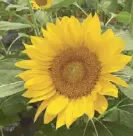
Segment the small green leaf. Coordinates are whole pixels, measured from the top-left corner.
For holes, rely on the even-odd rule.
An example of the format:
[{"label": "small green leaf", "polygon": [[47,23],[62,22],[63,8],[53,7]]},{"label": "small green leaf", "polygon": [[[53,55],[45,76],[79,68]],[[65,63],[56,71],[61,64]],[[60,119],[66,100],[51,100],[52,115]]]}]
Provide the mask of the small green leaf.
[{"label": "small green leaf", "polygon": [[108,9],[110,12],[114,12],[114,14],[119,6],[117,0],[111,0],[111,4],[109,5]]},{"label": "small green leaf", "polygon": [[128,98],[133,99],[133,82],[131,80],[129,83],[129,87],[127,88],[119,86],[121,87],[119,87],[120,89]]},{"label": "small green leaf", "polygon": [[16,9],[16,11],[20,11],[30,9],[24,5],[15,5],[11,4],[5,9],[8,10]]},{"label": "small green leaf", "polygon": [[16,23],[14,23],[6,21],[0,21],[0,31],[4,30],[2,31],[14,30],[26,28],[30,28],[32,26],[28,24]]},{"label": "small green leaf", "polygon": [[133,35],[132,35],[127,32],[121,32],[120,37],[122,37],[123,41],[124,39],[126,43],[126,47],[125,50],[133,50]]},{"label": "small green leaf", "polygon": [[123,71],[118,72],[120,76],[124,76],[128,78],[132,78],[133,76],[133,69],[131,67],[127,66],[122,70]]},{"label": "small green leaf", "polygon": [[47,21],[48,23],[49,18],[47,12],[41,11],[43,10],[37,10],[39,11],[35,12],[35,16],[37,20],[41,25],[42,27]]},{"label": "small green leaf", "polygon": [[118,14],[117,14],[116,18],[118,22],[120,22],[128,24],[130,21],[130,17],[131,17],[130,13],[127,12],[127,11],[123,11],[121,12]]}]

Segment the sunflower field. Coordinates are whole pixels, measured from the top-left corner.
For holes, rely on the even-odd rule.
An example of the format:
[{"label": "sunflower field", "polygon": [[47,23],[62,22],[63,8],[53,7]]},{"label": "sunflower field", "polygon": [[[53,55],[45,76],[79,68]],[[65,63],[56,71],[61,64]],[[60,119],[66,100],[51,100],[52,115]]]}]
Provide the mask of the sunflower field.
[{"label": "sunflower field", "polygon": [[0,136],[133,136],[133,49],[133,0],[0,0]]}]

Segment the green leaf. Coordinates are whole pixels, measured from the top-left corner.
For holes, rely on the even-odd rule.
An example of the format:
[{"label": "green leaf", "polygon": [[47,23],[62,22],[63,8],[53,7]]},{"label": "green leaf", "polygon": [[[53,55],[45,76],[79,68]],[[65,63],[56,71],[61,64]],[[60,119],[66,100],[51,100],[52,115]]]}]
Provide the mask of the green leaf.
[{"label": "green leaf", "polygon": [[6,116],[11,116],[15,115],[20,112],[22,112],[25,108],[26,110],[26,107],[28,100],[25,98],[21,96],[17,95],[13,96],[12,96],[8,98],[4,101],[3,101],[1,105],[1,109]]},{"label": "green leaf", "polygon": [[24,90],[23,83],[23,81],[19,81],[21,80],[16,77],[16,75],[18,75],[21,71],[22,73],[22,71],[18,69],[15,65],[16,62],[21,60],[19,59],[2,59],[4,60],[0,60],[0,98],[1,98],[12,95],[16,93],[20,92]]},{"label": "green leaf", "polygon": [[2,84],[7,84],[17,82],[19,80],[16,76],[21,72],[23,71],[21,70],[15,66],[15,64],[17,61],[21,61],[18,59],[2,59],[4,60],[0,60],[0,86],[4,85]]},{"label": "green leaf", "polygon": [[132,129],[133,129],[133,125],[132,127],[133,121],[133,100],[128,99],[126,98],[125,100],[121,100],[124,102],[122,102],[115,108],[104,117],[103,120],[106,121],[115,122],[115,123],[123,125],[128,127]]},{"label": "green leaf", "polygon": [[4,115],[4,114],[0,109],[0,126],[4,126],[12,124],[20,120],[18,116],[16,115],[12,116],[8,116]]},{"label": "green leaf", "polygon": [[[115,123],[108,122],[104,122],[104,124],[112,134],[112,136],[131,136],[133,135],[133,129],[130,128],[124,125],[119,124]],[[109,133],[106,135],[103,136],[111,136]],[[104,130],[100,130],[100,132],[102,131]],[[101,134],[103,134],[102,132]]]},{"label": "green leaf", "polygon": [[6,84],[4,84],[0,85],[0,98],[6,97],[17,93],[20,92],[24,91],[23,81],[17,81],[17,82]]},{"label": "green leaf", "polygon": [[118,4],[118,0],[111,0],[111,3],[109,7],[108,6],[108,10],[111,12],[114,12],[114,14],[119,6]]},{"label": "green leaf", "polygon": [[49,19],[48,14],[48,13],[41,10],[37,10],[39,11],[35,12],[35,16],[37,20],[41,25],[42,26],[47,23]]},{"label": "green leaf", "polygon": [[126,41],[126,46],[125,50],[133,50],[133,35],[129,34],[131,33],[125,32],[121,32],[120,37],[122,37],[122,39]]},{"label": "green leaf", "polygon": [[118,22],[121,22],[127,24],[130,22],[130,17],[131,17],[130,13],[126,11],[124,11],[120,12],[119,14],[117,14],[116,18]]},{"label": "green leaf", "polygon": [[4,30],[2,31],[14,30],[26,28],[30,28],[32,26],[28,24],[16,23],[14,23],[6,21],[0,21],[0,31]]},{"label": "green leaf", "polygon": [[131,80],[129,83],[129,87],[127,88],[119,86],[121,87],[119,87],[120,89],[128,98],[133,99],[133,82]]},{"label": "green leaf", "polygon": [[6,10],[9,10],[16,9],[16,11],[20,11],[30,9],[24,5],[17,5],[9,4],[11,5],[7,6]]},{"label": "green leaf", "polygon": [[132,1],[133,0],[127,0],[125,1],[125,5],[124,9],[130,13],[131,13]]},{"label": "green leaf", "polygon": [[22,6],[23,5],[27,6],[28,4],[27,0],[18,0],[17,3],[17,4]]},{"label": "green leaf", "polygon": [[131,67],[127,66],[123,69],[123,70],[119,72],[120,75],[124,75],[130,78],[133,77],[133,69]]},{"label": "green leaf", "polygon": [[111,2],[110,0],[102,0],[101,3],[101,8],[104,12],[108,13],[108,9],[106,9],[110,6]]}]

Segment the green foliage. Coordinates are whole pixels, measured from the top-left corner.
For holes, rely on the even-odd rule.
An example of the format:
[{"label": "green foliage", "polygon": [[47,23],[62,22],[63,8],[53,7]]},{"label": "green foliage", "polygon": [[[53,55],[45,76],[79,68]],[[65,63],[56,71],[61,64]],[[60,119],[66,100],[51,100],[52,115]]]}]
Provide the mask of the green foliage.
[{"label": "green foliage", "polygon": [[129,24],[130,22],[130,13],[127,12],[127,11],[123,11],[121,12],[118,14],[117,14],[116,18],[118,21],[119,22],[126,23],[124,24]]},{"label": "green foliage", "polygon": [[20,29],[29,28],[32,26],[28,24],[17,23],[13,23],[6,21],[0,21],[0,31],[4,30],[2,31],[15,30]]},{"label": "green foliage", "polygon": [[16,61],[20,60],[18,59],[3,59],[5,60],[0,60],[0,65],[1,63],[0,68],[0,98],[1,98],[15,94],[24,90],[23,83],[23,81],[21,81],[16,78],[17,74],[18,74],[22,71],[20,70],[18,70],[16,66],[15,68],[15,65],[14,65]]}]

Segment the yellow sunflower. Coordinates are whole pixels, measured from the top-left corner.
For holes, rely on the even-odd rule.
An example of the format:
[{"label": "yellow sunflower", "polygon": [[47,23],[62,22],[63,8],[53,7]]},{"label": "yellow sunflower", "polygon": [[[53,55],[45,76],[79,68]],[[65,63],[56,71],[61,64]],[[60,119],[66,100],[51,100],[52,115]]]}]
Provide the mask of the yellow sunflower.
[{"label": "yellow sunflower", "polygon": [[31,41],[33,45],[25,45],[26,49],[24,52],[28,55],[30,59],[19,62],[15,65],[28,70],[18,75],[25,81],[25,87],[27,90],[24,94],[24,96],[31,99],[29,103],[35,103],[33,102],[43,101],[40,106],[35,116],[35,121],[43,110],[46,109],[44,117],[44,123],[46,124],[53,120],[53,119],[57,117],[56,128],[58,128],[66,124],[67,128],[78,118],[85,114],[89,116],[89,118],[93,118],[95,111],[99,112],[100,114],[104,113],[108,106],[108,103],[105,96],[109,96],[118,97],[118,90],[114,83],[126,87],[128,87],[127,83],[126,83],[119,78],[112,74],[122,69],[131,59],[132,57],[121,54],[125,46],[125,42],[120,38],[114,35],[111,29],[107,30],[105,33],[101,34],[100,22],[96,13],[93,18],[91,14],[81,23],[73,16],[69,18],[70,17],[63,17],[61,20],[57,19],[56,24],[48,23],[46,29],[42,29],[43,37],[32,36]]},{"label": "yellow sunflower", "polygon": [[32,4],[35,9],[44,8],[50,8],[52,6],[53,0],[32,0]]}]

